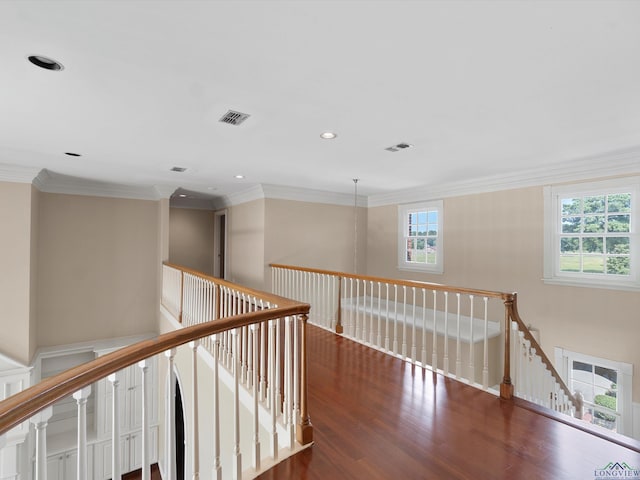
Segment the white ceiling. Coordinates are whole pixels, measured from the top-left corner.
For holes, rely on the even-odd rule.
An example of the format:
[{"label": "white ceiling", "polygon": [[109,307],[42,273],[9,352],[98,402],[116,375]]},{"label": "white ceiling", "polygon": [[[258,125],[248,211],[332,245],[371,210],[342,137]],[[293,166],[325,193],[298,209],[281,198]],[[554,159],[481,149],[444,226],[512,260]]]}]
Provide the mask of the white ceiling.
[{"label": "white ceiling", "polygon": [[[363,195],[383,195],[406,189],[427,188],[503,175],[526,177],[531,172],[575,167],[583,157],[640,147],[640,2],[636,1],[150,1],[0,1],[0,164],[48,170],[51,174],[138,187],[177,188],[223,196],[263,184],[299,187],[346,194],[353,191],[353,178],[357,178]],[[25,59],[33,53],[59,60],[66,68],[58,73],[39,69]],[[231,126],[217,121],[229,108],[252,115],[242,126]],[[383,149],[399,142],[409,142],[415,147],[392,154]],[[322,140],[319,133],[330,130],[339,134],[335,140]],[[172,166],[188,167],[184,174],[169,172]],[[81,157],[67,157],[64,152],[82,153]]]}]

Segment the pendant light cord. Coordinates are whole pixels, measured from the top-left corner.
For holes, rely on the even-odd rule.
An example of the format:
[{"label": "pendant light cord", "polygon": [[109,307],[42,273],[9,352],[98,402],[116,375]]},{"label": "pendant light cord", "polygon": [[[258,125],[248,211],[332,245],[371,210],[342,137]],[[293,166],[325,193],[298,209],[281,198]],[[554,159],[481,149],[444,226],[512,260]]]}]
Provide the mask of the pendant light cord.
[{"label": "pendant light cord", "polygon": [[358,230],[357,226],[358,222],[357,199],[358,193],[358,178],[353,178],[354,186],[354,274],[357,274],[357,254],[358,234]]}]

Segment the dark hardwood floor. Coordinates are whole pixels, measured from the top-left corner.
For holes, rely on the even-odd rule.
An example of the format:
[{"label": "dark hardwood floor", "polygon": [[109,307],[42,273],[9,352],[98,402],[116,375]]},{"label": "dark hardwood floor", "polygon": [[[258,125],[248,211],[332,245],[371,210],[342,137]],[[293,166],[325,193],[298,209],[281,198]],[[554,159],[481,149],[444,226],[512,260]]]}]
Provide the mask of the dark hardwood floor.
[{"label": "dark hardwood floor", "polygon": [[640,467],[640,453],[614,444],[578,429],[456,381],[424,370],[316,327],[309,326],[309,408],[314,430],[314,445],[258,477],[263,480],[304,479],[314,480],[339,479],[528,479],[572,479],[589,480],[595,478],[594,470],[602,468],[611,462],[624,462],[633,467]]}]

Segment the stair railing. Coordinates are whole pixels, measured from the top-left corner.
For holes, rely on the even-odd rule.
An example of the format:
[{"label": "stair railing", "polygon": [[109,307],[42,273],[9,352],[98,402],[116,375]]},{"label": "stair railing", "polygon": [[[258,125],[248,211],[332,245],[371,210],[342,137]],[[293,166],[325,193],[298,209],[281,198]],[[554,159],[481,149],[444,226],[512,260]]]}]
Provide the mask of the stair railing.
[{"label": "stair railing", "polygon": [[272,292],[311,304],[309,322],[422,367],[438,372],[508,399],[515,395],[543,406],[580,417],[582,409],[581,400],[571,393],[518,314],[516,294],[369,276],[271,263],[272,275]]},{"label": "stair railing", "polygon": [[[204,477],[237,479],[260,470],[264,453],[274,462],[283,448],[294,449],[296,444],[305,445],[312,441],[313,431],[307,408],[306,371],[306,327],[309,305],[236,285],[172,265],[163,265],[162,309],[177,321],[183,319],[182,327],[151,339],[135,343],[48,378],[0,402],[0,449],[8,432],[31,421],[33,437],[34,452],[24,451],[32,460],[36,480],[47,478],[47,422],[51,415],[51,406],[60,399],[70,396],[77,400],[78,418],[76,461],[62,478],[120,478],[121,452],[118,411],[118,386],[123,370],[138,364],[142,377],[143,424],[140,449],[142,457],[142,479],[150,479],[150,452],[159,450],[151,437],[144,413],[151,402],[146,362],[161,354],[166,355],[168,396],[158,395],[169,415],[165,424],[165,458],[160,460],[164,478],[175,478],[175,464],[169,452],[176,444],[170,415],[175,409],[175,373],[173,367],[177,348],[188,343],[193,352],[193,387],[192,404],[188,406],[196,425],[203,408],[212,408],[213,425],[207,425],[207,430],[214,429],[211,456],[214,460],[213,472],[205,472]],[[100,473],[93,456],[88,456],[87,425],[87,401],[94,383],[108,378],[112,391],[113,418],[112,459],[103,459]],[[213,359],[213,402],[209,405],[198,401],[197,354],[202,350]],[[234,422],[232,435],[221,435],[219,386],[223,384],[225,372],[232,389]],[[197,427],[192,429],[193,437],[185,440],[192,454],[190,478],[199,478],[199,440]],[[240,435],[252,438],[251,462],[243,461],[240,445]],[[248,430],[239,421],[240,404],[246,405],[253,419]],[[221,459],[220,441],[232,441],[233,459]],[[268,428],[270,444],[261,454],[259,428]],[[222,471],[225,465],[230,466],[227,472]]]}]

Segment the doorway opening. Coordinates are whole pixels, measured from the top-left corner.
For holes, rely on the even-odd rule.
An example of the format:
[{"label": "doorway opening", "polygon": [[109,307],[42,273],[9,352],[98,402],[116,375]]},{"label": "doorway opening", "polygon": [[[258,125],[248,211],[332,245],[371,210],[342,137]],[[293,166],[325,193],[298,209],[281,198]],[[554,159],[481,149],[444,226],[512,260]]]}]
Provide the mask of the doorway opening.
[{"label": "doorway opening", "polygon": [[226,210],[218,212],[215,212],[214,237],[214,277],[224,279],[226,278],[227,271],[226,264],[227,227],[227,219]]}]

